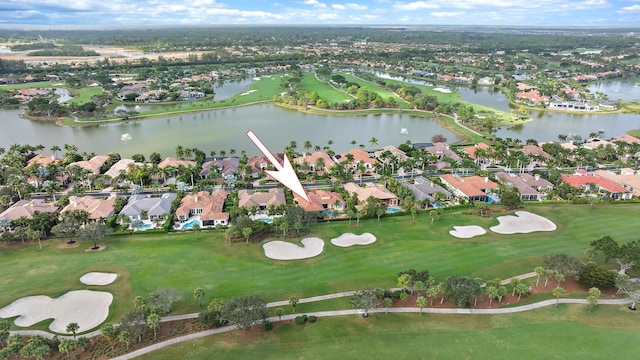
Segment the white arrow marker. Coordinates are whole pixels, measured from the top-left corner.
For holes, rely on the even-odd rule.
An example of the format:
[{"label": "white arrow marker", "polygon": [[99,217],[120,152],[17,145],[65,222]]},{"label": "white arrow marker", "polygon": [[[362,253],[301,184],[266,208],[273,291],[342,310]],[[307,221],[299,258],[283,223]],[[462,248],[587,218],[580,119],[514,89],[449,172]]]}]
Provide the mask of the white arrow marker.
[{"label": "white arrow marker", "polygon": [[274,156],[251,130],[246,133],[246,134],[259,150],[276,169],[277,170],[266,170],[265,172],[270,175],[283,185],[288,188],[297,195],[308,202],[310,202],[308,195],[299,180],[285,152],[284,159],[283,164],[280,164]]}]

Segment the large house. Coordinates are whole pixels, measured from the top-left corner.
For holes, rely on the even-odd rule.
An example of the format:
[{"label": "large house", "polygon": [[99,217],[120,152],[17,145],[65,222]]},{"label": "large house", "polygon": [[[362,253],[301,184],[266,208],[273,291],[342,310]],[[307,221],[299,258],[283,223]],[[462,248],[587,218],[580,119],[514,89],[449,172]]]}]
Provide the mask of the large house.
[{"label": "large house", "polygon": [[172,203],[178,196],[174,193],[166,193],[158,197],[151,197],[141,194],[132,195],[120,213],[120,214],[124,214],[132,220],[143,220],[143,217],[147,217],[151,221],[165,221],[172,212]]},{"label": "large house", "polygon": [[172,157],[168,157],[164,159],[158,164],[158,168],[163,169],[167,168],[168,167],[173,167],[177,168],[181,166],[188,168],[194,167],[197,165],[195,161],[187,160],[183,160]]},{"label": "large house", "polygon": [[[267,158],[263,156],[252,156],[248,158],[247,163],[251,170],[249,175],[253,178],[258,178],[265,170],[273,168],[271,164]],[[285,154],[283,153],[276,153],[272,155],[281,165],[284,161]]]},{"label": "large house", "polygon": [[127,174],[132,166],[141,167],[145,166],[144,164],[136,162],[131,159],[122,159],[117,162],[111,166],[111,168],[104,173],[112,179],[116,179],[121,173]]},{"label": "large house", "polygon": [[270,206],[277,206],[286,204],[284,189],[280,188],[273,188],[266,191],[238,190],[238,207],[250,209],[254,207],[259,211],[256,215],[262,215],[266,214],[267,210]]},{"label": "large house", "polygon": [[561,174],[562,180],[568,182],[571,186],[589,191],[601,191],[607,193],[609,198],[617,200],[630,199],[632,198],[633,194],[630,190],[618,185],[614,182],[601,177],[595,176],[582,169],[577,169],[573,175],[569,175]]},{"label": "large house", "polygon": [[346,202],[339,193],[323,190],[316,189],[308,192],[309,202],[302,199],[296,194],[294,194],[294,203],[296,204],[307,212],[312,212],[316,211],[319,212],[330,211],[333,213],[344,212],[346,206]]},{"label": "large house", "polygon": [[[327,153],[319,151],[302,156],[294,159],[292,165],[297,164],[299,172],[304,172],[311,173],[328,171],[330,169],[335,165],[334,161]],[[322,165],[323,162],[323,166],[317,166],[318,164]],[[318,159],[322,159],[321,163]]]},{"label": "large house", "polygon": [[[405,179],[403,182],[412,193],[416,201],[423,202],[427,201],[436,206],[437,200],[436,201],[437,193],[441,193],[445,200],[449,200],[453,194],[436,183],[421,176],[418,176],[411,180]],[[424,208],[428,207],[428,204],[425,204]]]},{"label": "large house", "polygon": [[624,188],[630,191],[636,196],[640,196],[640,173],[635,171],[630,168],[622,168],[619,174],[611,171],[603,170],[596,170],[594,173],[595,176],[611,181]]},{"label": "large house", "polygon": [[435,143],[430,146],[423,147],[425,150],[435,156],[437,160],[436,165],[437,169],[445,169],[450,168],[450,164],[443,159],[449,158],[459,163],[462,159],[454,150],[450,148],[449,144],[445,143]]},{"label": "large house", "polygon": [[202,164],[202,169],[199,175],[202,179],[206,178],[216,169],[219,174],[223,177],[235,174],[236,173],[240,164],[240,159],[237,157],[225,157],[225,158],[210,160],[212,161],[207,161]]},{"label": "large house", "polygon": [[[351,172],[355,172],[360,164],[363,164],[366,170],[372,170],[377,161],[373,155],[366,151],[359,149],[351,149],[349,152],[339,155],[338,159],[340,162],[345,164],[345,168],[350,170]],[[353,161],[348,161],[348,154],[351,154],[353,157]]]},{"label": "large house", "polygon": [[464,177],[464,178],[457,175],[447,174],[439,176],[444,185],[450,188],[456,196],[467,199],[470,201],[475,201],[488,202],[493,201],[489,195],[489,191],[498,187],[498,184],[490,180],[486,177],[474,176]]},{"label": "large house", "polygon": [[54,212],[58,210],[58,207],[54,204],[45,202],[45,200],[41,199],[32,199],[30,200],[21,200],[17,202],[7,209],[0,214],[0,219],[6,219],[12,221],[14,221],[22,217],[29,219],[31,219],[36,211],[39,212]]},{"label": "large house", "polygon": [[89,215],[89,219],[93,221],[97,221],[101,219],[106,219],[113,215],[114,215],[114,207],[116,198],[115,196],[111,196],[106,199],[90,196],[69,196],[69,204],[61,210],[61,214],[71,211],[78,210],[85,210]]},{"label": "large house", "polygon": [[538,191],[544,189],[551,190],[554,185],[545,179],[543,179],[537,174],[533,176],[527,173],[523,174],[517,174],[501,172],[494,174],[500,182],[514,187],[518,192],[522,200],[538,200],[536,201],[546,200],[547,196],[546,194]]},{"label": "large house", "polygon": [[109,156],[103,155],[97,155],[89,160],[84,160],[76,162],[70,163],[68,167],[77,166],[84,170],[88,171],[95,176],[100,174],[101,168],[109,158]]},{"label": "large house", "polygon": [[384,202],[388,206],[399,206],[399,200],[397,195],[387,189],[382,184],[370,183],[363,184],[363,186],[351,182],[344,184],[344,190],[351,194],[351,193],[355,193],[360,203],[364,203],[369,197],[373,197],[378,199]]},{"label": "large house", "polygon": [[228,195],[225,190],[219,189],[210,193],[207,191],[201,191],[196,194],[189,194],[184,196],[181,201],[179,206],[176,211],[177,219],[181,222],[187,221],[191,217],[198,216],[201,222],[203,227],[219,225],[229,225],[229,214],[223,211],[225,201]]}]

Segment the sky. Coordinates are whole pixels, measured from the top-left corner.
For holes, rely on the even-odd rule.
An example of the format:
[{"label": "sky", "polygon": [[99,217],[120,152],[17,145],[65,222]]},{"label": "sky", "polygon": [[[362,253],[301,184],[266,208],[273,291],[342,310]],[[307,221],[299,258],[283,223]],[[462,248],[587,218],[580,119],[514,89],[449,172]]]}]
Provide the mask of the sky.
[{"label": "sky", "polygon": [[431,0],[409,1],[387,0],[325,0],[148,0],[1,0],[0,5],[0,26],[19,24],[65,27],[136,25],[265,25],[510,25],[533,26],[640,26],[640,0]]}]

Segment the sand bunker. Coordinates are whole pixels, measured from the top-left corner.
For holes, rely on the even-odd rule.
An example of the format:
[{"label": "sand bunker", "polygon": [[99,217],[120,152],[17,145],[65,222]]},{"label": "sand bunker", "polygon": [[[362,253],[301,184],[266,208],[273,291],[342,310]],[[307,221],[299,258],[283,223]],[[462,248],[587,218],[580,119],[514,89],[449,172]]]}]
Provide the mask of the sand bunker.
[{"label": "sand bunker", "polygon": [[376,237],[370,233],[365,233],[361,235],[356,235],[352,233],[344,233],[338,237],[330,240],[333,245],[341,247],[349,247],[355,245],[367,245],[376,242]]},{"label": "sand bunker", "polygon": [[452,91],[450,89],[437,87],[432,90],[437,91],[443,93],[451,93]]},{"label": "sand bunker", "polygon": [[80,282],[87,285],[107,285],[112,283],[117,279],[117,274],[113,273],[90,272],[80,277]]},{"label": "sand bunker", "polygon": [[304,259],[314,257],[322,253],[324,246],[324,242],[322,239],[315,237],[301,239],[302,247],[292,243],[281,241],[273,241],[263,244],[263,248],[266,256],[272,259],[279,260],[289,260]]},{"label": "sand bunker", "polygon": [[459,238],[471,238],[477,236],[486,234],[486,230],[480,226],[474,225],[470,225],[468,226],[453,226],[454,230],[450,230],[449,233],[453,236]]},{"label": "sand bunker", "polygon": [[496,226],[491,227],[490,230],[497,233],[502,234],[529,233],[539,231],[552,231],[556,230],[556,225],[551,221],[544,217],[525,211],[516,211],[515,215],[501,216],[497,218],[500,224]]},{"label": "sand bunker", "polygon": [[53,318],[55,320],[50,324],[49,329],[54,332],[64,334],[68,324],[74,322],[79,325],[79,332],[83,332],[99,326],[108,316],[109,307],[113,300],[113,294],[106,292],[83,290],[69,292],[55,299],[43,295],[24,297],[13,302],[0,310],[0,318],[10,318],[18,316],[14,322],[16,326],[27,327],[47,319]]}]

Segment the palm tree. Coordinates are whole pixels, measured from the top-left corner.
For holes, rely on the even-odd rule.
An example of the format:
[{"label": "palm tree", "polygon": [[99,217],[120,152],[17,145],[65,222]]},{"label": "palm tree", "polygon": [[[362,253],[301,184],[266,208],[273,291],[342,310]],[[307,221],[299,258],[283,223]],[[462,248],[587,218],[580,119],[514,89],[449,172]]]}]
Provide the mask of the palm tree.
[{"label": "palm tree", "polygon": [[310,140],[306,140],[304,143],[303,147],[304,147],[307,153],[309,153],[309,151],[313,146]]},{"label": "palm tree", "polygon": [[354,149],[355,147],[355,146],[357,143],[357,141],[355,140],[353,140],[349,143],[351,144]]},{"label": "palm tree", "polygon": [[199,307],[202,307],[202,298],[204,298],[205,294],[205,293],[204,289],[200,288],[196,288],[194,291],[194,299],[195,297],[198,301]]},{"label": "palm tree", "polygon": [[556,302],[554,307],[557,307],[559,300],[560,297],[562,297],[566,296],[566,291],[562,288],[558,286],[552,291],[552,295],[556,298]]},{"label": "palm tree", "polygon": [[76,336],[77,331],[79,330],[79,326],[77,323],[73,322],[67,325],[66,330],[67,333],[72,333],[74,338],[74,341],[77,341]]},{"label": "palm tree", "polygon": [[372,146],[378,145],[378,139],[374,137],[373,137],[369,140],[369,144],[370,143],[372,148],[374,147]]},{"label": "palm tree", "polygon": [[54,154],[54,156],[57,160],[57,152],[62,150],[61,149],[58,145],[53,145],[50,149]]}]

